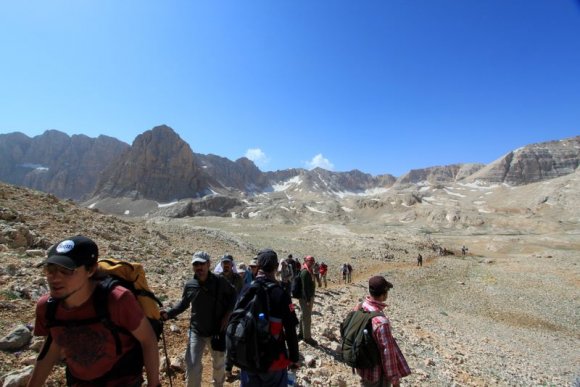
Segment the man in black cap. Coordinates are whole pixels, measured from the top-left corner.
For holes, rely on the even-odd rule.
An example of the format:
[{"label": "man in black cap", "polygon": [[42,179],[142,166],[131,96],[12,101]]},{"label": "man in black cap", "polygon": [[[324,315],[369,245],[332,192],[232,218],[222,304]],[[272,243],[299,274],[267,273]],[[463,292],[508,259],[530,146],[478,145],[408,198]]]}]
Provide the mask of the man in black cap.
[{"label": "man in black cap", "polygon": [[[218,275],[224,278],[235,288],[236,292],[236,299],[239,294],[244,284],[243,278],[237,273],[233,271],[233,256],[229,254],[224,254],[220,261],[222,271]],[[226,373],[226,381],[231,382],[235,379],[232,373],[233,365],[226,357],[225,369]]]},{"label": "man in black cap", "polygon": [[[298,368],[299,350],[296,329],[298,322],[290,296],[278,283],[275,278],[276,272],[279,264],[276,252],[270,249],[264,249],[257,254],[257,261],[259,270],[255,281],[267,290],[270,299],[269,328],[270,332],[276,340],[276,347],[273,352],[278,354],[266,373],[251,373],[243,369],[241,375],[241,386],[288,386],[288,368]],[[277,284],[271,288],[267,288],[267,284]],[[241,298],[243,298],[245,292],[242,292]]]},{"label": "man in black cap", "polygon": [[233,256],[229,254],[222,255],[221,261],[222,271],[219,275],[227,279],[230,284],[236,289],[236,294],[239,294],[243,286],[244,282],[242,277],[238,273],[234,272],[233,266],[234,259],[233,261]]},{"label": "man in black cap", "polygon": [[202,359],[206,346],[210,346],[213,363],[213,380],[214,386],[223,386],[225,379],[225,343],[219,349],[214,338],[223,336],[229,316],[234,307],[236,300],[236,292],[233,286],[223,277],[217,276],[210,271],[210,255],[204,251],[196,251],[191,261],[195,276],[184,284],[181,302],[169,310],[160,312],[162,319],[174,318],[191,306],[191,311],[189,339],[185,357],[186,363],[186,378],[188,387],[201,387]]},{"label": "man in black cap", "polygon": [[[96,315],[95,299],[98,299],[96,293],[102,291],[98,281],[94,279],[97,268],[98,247],[92,240],[83,236],[74,236],[52,246],[48,252],[48,258],[39,265],[43,267],[50,293],[41,297],[37,303],[34,335],[48,336],[37,360],[28,386],[43,386],[55,364],[64,358],[67,366],[67,385],[110,385],[141,386],[143,364],[146,369],[148,386],[159,386],[159,356],[156,336],[134,295],[128,290],[119,286],[114,287],[106,296],[110,321],[122,333],[116,338],[111,331]],[[47,321],[47,308],[53,308],[55,321]],[[120,346],[117,345],[116,339],[120,339]]]},{"label": "man in black cap", "polygon": [[377,316],[372,319],[373,337],[381,355],[381,363],[371,368],[357,369],[357,372],[361,378],[361,387],[382,387],[399,386],[400,379],[410,374],[410,369],[391,332],[391,326],[390,321],[382,312],[387,306],[386,302],[389,290],[394,286],[382,276],[374,276],[369,279],[369,294],[361,305],[357,306],[367,311],[374,312],[381,312],[381,315]]}]

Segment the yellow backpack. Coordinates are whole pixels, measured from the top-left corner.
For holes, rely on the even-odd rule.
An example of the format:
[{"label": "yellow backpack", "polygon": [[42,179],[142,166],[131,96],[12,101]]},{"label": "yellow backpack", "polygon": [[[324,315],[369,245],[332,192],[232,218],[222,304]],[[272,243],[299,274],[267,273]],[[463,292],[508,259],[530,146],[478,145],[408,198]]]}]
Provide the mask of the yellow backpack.
[{"label": "yellow backpack", "polygon": [[145,314],[151,323],[158,337],[162,328],[160,318],[160,308],[162,304],[149,287],[147,281],[144,268],[141,263],[123,261],[111,258],[99,260],[97,276],[102,277],[101,284],[106,288],[111,288],[114,286],[121,286],[127,288],[135,295]]}]

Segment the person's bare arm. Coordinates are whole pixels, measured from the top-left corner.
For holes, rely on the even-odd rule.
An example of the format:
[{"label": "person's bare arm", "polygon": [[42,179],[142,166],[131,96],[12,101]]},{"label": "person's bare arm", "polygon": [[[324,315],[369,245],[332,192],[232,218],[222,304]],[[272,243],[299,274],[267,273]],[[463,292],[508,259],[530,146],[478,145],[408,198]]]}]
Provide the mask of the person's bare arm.
[{"label": "person's bare arm", "polygon": [[53,340],[49,345],[46,340],[43,346],[50,345],[50,347],[44,358],[36,361],[33,372],[28,382],[27,387],[39,387],[43,386],[51,371],[55,364],[59,361],[60,355],[60,348]]},{"label": "person's bare arm", "polygon": [[135,338],[140,342],[143,354],[143,358],[147,376],[147,386],[152,387],[160,386],[159,369],[159,355],[157,339],[156,339],[155,334],[149,322],[146,317],[144,317],[137,328],[132,333]]}]

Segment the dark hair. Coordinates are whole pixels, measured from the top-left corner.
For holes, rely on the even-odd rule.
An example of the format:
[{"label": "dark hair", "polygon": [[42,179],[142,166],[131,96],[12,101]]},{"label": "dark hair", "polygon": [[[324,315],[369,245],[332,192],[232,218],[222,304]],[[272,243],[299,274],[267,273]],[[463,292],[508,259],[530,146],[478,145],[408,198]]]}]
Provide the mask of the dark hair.
[{"label": "dark hair", "polygon": [[278,266],[278,260],[276,252],[271,249],[264,249],[257,253],[257,262],[260,269],[261,270],[268,273],[272,272],[276,270]]}]

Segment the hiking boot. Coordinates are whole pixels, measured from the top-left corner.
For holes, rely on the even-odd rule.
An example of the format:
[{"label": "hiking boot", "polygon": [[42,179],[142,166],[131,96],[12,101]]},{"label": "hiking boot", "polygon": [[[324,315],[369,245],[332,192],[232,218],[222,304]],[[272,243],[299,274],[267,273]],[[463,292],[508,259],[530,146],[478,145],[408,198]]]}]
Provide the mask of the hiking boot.
[{"label": "hiking boot", "polygon": [[297,337],[298,341],[299,341],[303,340],[303,334],[299,333]]},{"label": "hiking boot", "polygon": [[315,340],[311,338],[307,338],[309,339],[304,339],[304,342],[308,344],[313,347],[317,347],[318,346],[318,342]]}]

